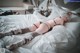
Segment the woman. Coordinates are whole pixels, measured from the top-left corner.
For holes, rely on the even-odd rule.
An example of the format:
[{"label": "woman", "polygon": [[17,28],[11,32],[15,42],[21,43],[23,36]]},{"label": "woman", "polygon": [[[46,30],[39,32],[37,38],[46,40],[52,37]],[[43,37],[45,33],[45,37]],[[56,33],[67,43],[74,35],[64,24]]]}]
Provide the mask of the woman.
[{"label": "woman", "polygon": [[70,20],[67,18],[72,15],[71,14],[73,13],[69,12],[67,14],[61,17],[58,17],[54,19],[47,21],[43,23],[42,22],[38,22],[32,25],[31,27],[22,29],[14,30],[7,33],[0,33],[0,38],[4,37],[5,36],[14,35],[23,34],[28,32],[32,32],[31,35],[32,35],[31,39],[28,39],[26,38],[22,41],[15,44],[12,44],[6,47],[10,50],[12,50],[21,46],[25,44],[30,42],[32,39],[41,34],[43,34],[51,30],[54,26],[59,25],[63,25]]}]

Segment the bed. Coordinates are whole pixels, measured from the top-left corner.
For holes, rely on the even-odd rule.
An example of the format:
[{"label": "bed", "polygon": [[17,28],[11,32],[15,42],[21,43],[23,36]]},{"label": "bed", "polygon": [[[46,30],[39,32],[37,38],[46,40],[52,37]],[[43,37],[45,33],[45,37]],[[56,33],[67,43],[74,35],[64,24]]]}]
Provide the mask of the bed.
[{"label": "bed", "polygon": [[[17,53],[56,53],[56,51],[57,49],[57,52],[61,52],[62,53],[63,52],[64,53],[65,51],[69,53],[69,52],[73,51],[75,51],[71,49],[75,48],[77,39],[79,37],[80,31],[77,29],[80,29],[80,22],[68,22],[70,23],[66,23],[66,27],[68,28],[66,28],[62,26],[57,26],[53,28],[53,30],[41,36],[39,36],[32,40],[30,44],[27,44],[21,47],[20,47],[14,51],[12,52]],[[17,15],[3,16],[0,17],[0,24],[1,22],[0,27],[0,32],[8,32],[8,31],[17,29],[21,28],[25,28],[27,26],[28,27],[32,25],[34,23],[41,20],[42,19],[37,19],[39,18],[35,17],[35,15],[27,14],[29,15]],[[1,49],[3,50],[0,49],[0,51],[4,52],[3,51],[5,52],[3,53],[7,52],[11,52],[10,51],[6,51],[6,49],[4,49],[5,46],[10,44],[13,43],[23,40],[24,37],[27,37],[27,32],[26,34],[14,36],[15,35],[11,36],[7,36],[1,39],[0,40],[0,48],[3,48]],[[34,21],[33,19],[34,17]]]},{"label": "bed", "polygon": [[[46,34],[38,36],[32,40],[29,44],[26,44],[21,47],[20,47],[13,51],[9,51],[9,50],[5,48],[6,46],[11,44],[14,43],[21,41],[25,38],[23,37],[28,37],[29,35],[29,33],[24,34],[20,35],[17,35],[13,36],[15,35],[9,36],[7,36],[1,39],[0,40],[0,52],[5,53],[77,53],[77,52],[80,47],[79,45],[77,45],[79,38],[80,32],[79,28],[80,30],[80,22],[78,21],[80,18],[78,17],[80,16],[72,15],[72,22],[69,22],[64,25],[66,26],[59,25],[54,27],[51,31],[46,33]],[[17,29],[22,28],[28,27],[35,23],[35,22],[39,21],[43,21],[47,20],[52,17],[52,16],[56,17],[55,14],[56,16],[56,12],[54,10],[54,15],[52,15],[46,18],[46,17],[40,15],[40,13],[39,15],[37,11],[33,11],[35,12],[33,14],[21,15],[12,15],[4,16],[0,16],[0,32],[8,32],[8,31]],[[76,20],[73,20],[74,17],[74,19],[77,18],[78,20],[74,21]]]}]

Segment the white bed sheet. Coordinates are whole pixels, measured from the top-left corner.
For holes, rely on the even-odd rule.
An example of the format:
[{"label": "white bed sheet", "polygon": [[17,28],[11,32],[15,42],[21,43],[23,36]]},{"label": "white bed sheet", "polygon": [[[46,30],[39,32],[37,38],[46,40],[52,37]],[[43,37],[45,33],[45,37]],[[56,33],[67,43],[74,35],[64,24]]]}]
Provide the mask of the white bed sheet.
[{"label": "white bed sheet", "polygon": [[[72,31],[68,29],[63,26],[59,25],[60,26],[55,26],[52,31],[49,32],[43,35],[38,36],[34,39],[32,40],[30,44],[27,45],[27,44],[21,47],[20,47],[14,51],[12,52],[15,53],[69,53],[70,52],[71,53],[72,49],[70,48],[73,48],[75,46],[76,42],[76,36],[73,32],[73,29],[75,29],[74,32],[76,30],[77,26],[79,27],[78,30],[80,27],[80,22],[77,22],[76,26],[77,25],[75,28],[72,28]],[[31,26],[32,24],[38,21],[41,21],[41,19],[37,17],[36,18],[34,14],[30,14],[28,15],[16,15],[4,16],[0,16],[0,24],[1,22],[0,27],[0,32],[8,32],[8,31],[20,28],[23,28]],[[16,36],[12,35],[14,36],[10,36],[4,37],[4,38],[0,40],[0,47],[5,47],[3,46],[8,45],[15,42],[20,41],[25,37],[27,37],[28,34],[27,33],[25,34]],[[68,25],[70,23],[67,23],[67,27]],[[78,34],[80,33],[75,32]]]}]

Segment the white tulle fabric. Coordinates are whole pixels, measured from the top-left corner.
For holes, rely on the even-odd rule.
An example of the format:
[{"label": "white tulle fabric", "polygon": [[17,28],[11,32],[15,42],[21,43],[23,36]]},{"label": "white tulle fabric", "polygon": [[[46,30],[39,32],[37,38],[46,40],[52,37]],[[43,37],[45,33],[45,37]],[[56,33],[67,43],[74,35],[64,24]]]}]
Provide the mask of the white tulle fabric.
[{"label": "white tulle fabric", "polygon": [[[78,22],[74,23],[76,24],[72,24],[70,23],[66,24],[66,27],[64,26],[59,25],[54,27],[55,28],[51,29],[53,30],[43,35],[38,36],[31,41],[30,43],[18,48],[17,50],[13,51],[13,53],[70,53],[68,52],[72,53],[70,52],[75,50],[72,50],[74,47],[76,43],[76,35],[75,35],[76,33],[78,38],[78,33],[74,31],[77,31],[80,27],[80,23]],[[38,21],[42,21],[44,22],[50,19],[52,19],[58,16],[60,16],[67,12],[69,12],[65,9],[66,10],[58,9],[60,8],[56,5],[55,0],[51,0],[53,1],[53,5],[52,10],[53,8],[51,15],[48,17],[42,16],[42,15],[38,13],[38,10],[34,11],[34,12],[33,14],[21,15],[14,15],[4,16],[0,16],[0,32],[9,32],[7,31],[23,28],[28,27],[32,25],[33,24]],[[5,37],[2,39],[0,39],[0,48],[7,45],[17,42],[21,41],[22,39],[26,37],[26,38],[30,36],[31,35],[27,33],[25,34],[19,35],[13,36],[15,35],[11,36]],[[48,0],[44,0],[46,1]]]}]

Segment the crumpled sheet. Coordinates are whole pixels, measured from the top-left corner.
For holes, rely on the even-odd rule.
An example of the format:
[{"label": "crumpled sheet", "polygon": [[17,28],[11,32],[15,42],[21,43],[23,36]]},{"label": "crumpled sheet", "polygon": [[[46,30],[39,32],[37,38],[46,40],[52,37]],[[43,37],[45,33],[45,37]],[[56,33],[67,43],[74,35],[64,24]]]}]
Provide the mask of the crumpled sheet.
[{"label": "crumpled sheet", "polygon": [[[31,43],[25,45],[21,47],[20,47],[14,51],[10,51],[9,53],[13,52],[14,53],[67,53],[71,52],[74,47],[76,44],[76,37],[74,36],[77,36],[73,34],[72,31],[70,31],[63,26],[59,25],[57,26],[55,26],[52,30],[52,31],[46,33],[46,34],[38,36],[34,39],[31,41]],[[0,27],[0,32],[8,32],[8,31],[17,29],[22,28],[28,27],[32,25],[34,23],[38,21],[41,21],[41,19],[39,19],[36,17],[34,16],[36,15],[32,15],[28,14],[30,15],[19,15],[5,16],[0,17],[0,21],[1,19],[0,24],[1,22]],[[28,36],[29,35],[27,32],[26,34],[14,36],[15,35],[11,36],[7,36],[1,39],[0,42],[0,48],[4,48],[5,46],[19,41],[23,40],[23,38]],[[6,51],[6,50],[7,49],[3,50]],[[2,52],[5,53],[7,52]]]}]

